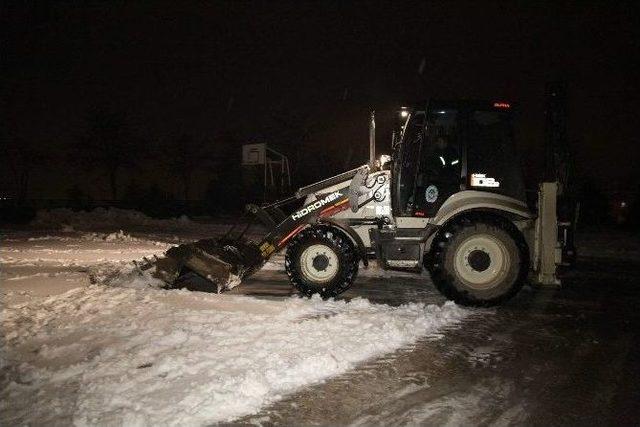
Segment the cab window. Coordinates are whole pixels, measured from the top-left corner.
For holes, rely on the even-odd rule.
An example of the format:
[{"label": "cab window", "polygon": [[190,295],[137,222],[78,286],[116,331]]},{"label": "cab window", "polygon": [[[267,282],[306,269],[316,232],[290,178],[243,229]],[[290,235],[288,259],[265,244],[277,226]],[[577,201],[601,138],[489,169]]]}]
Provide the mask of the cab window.
[{"label": "cab window", "polygon": [[406,212],[411,210],[415,202],[413,195],[416,182],[416,175],[418,171],[418,163],[416,160],[420,158],[421,149],[424,137],[425,115],[423,112],[415,112],[410,117],[405,126],[402,141],[402,155],[400,168],[399,185],[399,203],[402,210]]},{"label": "cab window", "polygon": [[[476,187],[483,190],[498,192],[515,198],[524,199],[524,189],[522,183],[520,164],[516,159],[511,121],[511,117],[509,113],[498,111],[475,111],[470,114],[469,127],[469,134],[467,151],[468,167],[468,173],[471,177],[475,174],[481,174],[492,179],[492,187]],[[469,182],[473,188],[473,181]]]},{"label": "cab window", "polygon": [[460,190],[462,161],[460,145],[459,123],[459,115],[457,110],[449,109],[436,109],[429,114],[427,126],[427,135],[421,155],[420,162],[420,170],[417,177],[415,196],[415,215],[421,216],[432,217],[447,198]]}]

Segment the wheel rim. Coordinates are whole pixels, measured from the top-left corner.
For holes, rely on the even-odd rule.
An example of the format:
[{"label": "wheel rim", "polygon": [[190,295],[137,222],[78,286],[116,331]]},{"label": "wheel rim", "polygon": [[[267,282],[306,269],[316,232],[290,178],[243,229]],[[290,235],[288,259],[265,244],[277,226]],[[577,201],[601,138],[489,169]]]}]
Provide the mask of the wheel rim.
[{"label": "wheel rim", "polygon": [[331,281],[337,274],[339,265],[337,255],[333,249],[328,246],[321,244],[316,244],[308,247],[302,253],[300,259],[301,272],[305,279],[311,282],[320,283],[325,283]]},{"label": "wheel rim", "polygon": [[466,284],[472,288],[480,290],[484,290],[492,288],[501,283],[508,274],[511,258],[504,244],[498,239],[489,235],[476,235],[465,240],[458,248],[455,254],[455,271],[459,278]]}]

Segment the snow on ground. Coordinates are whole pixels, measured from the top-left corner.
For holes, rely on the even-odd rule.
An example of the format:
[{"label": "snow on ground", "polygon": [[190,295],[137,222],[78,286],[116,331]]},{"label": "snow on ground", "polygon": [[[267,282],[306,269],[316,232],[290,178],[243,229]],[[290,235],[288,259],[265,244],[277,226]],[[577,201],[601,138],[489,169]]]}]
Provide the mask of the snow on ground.
[{"label": "snow on ground", "polygon": [[106,268],[128,269],[133,265],[131,261],[154,254],[160,255],[173,244],[158,239],[158,235],[145,238],[135,238],[121,231],[106,233],[68,232],[57,232],[50,230],[43,232],[24,231],[3,233],[0,249],[0,277],[3,300],[14,301],[20,294],[23,301],[31,296],[40,297],[60,293],[79,286],[89,285],[89,272]]},{"label": "snow on ground", "polygon": [[[181,233],[180,220],[171,222],[171,233],[164,233],[161,225],[142,218],[140,227],[132,220],[123,227],[83,214],[78,222],[69,213],[63,223],[59,218],[46,227],[41,219],[37,228],[3,232],[0,249],[0,290],[2,294],[0,369],[0,425],[16,424],[201,425],[232,419],[249,414],[302,387],[348,371],[361,362],[388,353],[457,324],[471,312],[449,303],[442,306],[413,304],[396,307],[368,302],[364,299],[330,301],[294,297],[261,299],[237,295],[162,290],[150,278],[135,274],[131,260],[164,252],[171,244],[192,238],[194,225],[188,222]],[[89,274],[101,274],[115,271],[124,273],[117,287],[90,283]],[[267,268],[282,269],[281,257]],[[214,227],[203,227],[208,234]]]},{"label": "snow on ground", "polygon": [[10,424],[26,422],[36,424],[63,423],[113,425],[199,425],[228,420],[250,413],[305,385],[345,372],[366,359],[389,352],[416,341],[420,337],[459,322],[468,312],[449,302],[442,307],[414,304],[398,307],[372,304],[360,298],[350,302],[295,298],[280,300],[260,300],[242,296],[193,293],[182,291],[137,290],[93,285],[34,302],[15,305],[5,308],[2,320],[5,342],[2,360],[4,373],[1,408],[3,423]]}]

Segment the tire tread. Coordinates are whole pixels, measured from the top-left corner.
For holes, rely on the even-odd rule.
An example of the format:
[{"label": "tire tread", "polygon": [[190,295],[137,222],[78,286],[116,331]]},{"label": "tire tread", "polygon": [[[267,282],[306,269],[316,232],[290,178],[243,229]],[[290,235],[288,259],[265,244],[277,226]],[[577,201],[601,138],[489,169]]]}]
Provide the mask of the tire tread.
[{"label": "tire tread", "polygon": [[[451,224],[440,231],[433,243],[429,261],[425,266],[429,271],[435,286],[444,296],[462,305],[487,307],[498,305],[511,298],[521,289],[525,282],[529,266],[528,262],[529,258],[528,249],[523,237],[511,223],[490,217],[466,218]],[[447,271],[446,262],[448,251],[454,250],[455,238],[462,233],[471,233],[484,232],[488,230],[499,230],[498,234],[505,232],[512,239],[518,249],[517,264],[517,276],[506,292],[491,298],[485,299],[479,298],[455,286],[459,282],[453,271]]]},{"label": "tire tread", "polygon": [[[322,298],[335,297],[350,288],[357,276],[358,271],[359,257],[355,247],[350,238],[343,232],[336,228],[324,225],[318,225],[305,229],[295,236],[289,244],[285,257],[285,269],[293,286],[302,294],[309,297],[318,292]],[[302,276],[299,265],[299,258],[305,248],[309,245],[318,242],[326,244],[334,250],[340,261],[341,266],[335,278],[326,284],[320,289],[315,285],[306,282]]]}]

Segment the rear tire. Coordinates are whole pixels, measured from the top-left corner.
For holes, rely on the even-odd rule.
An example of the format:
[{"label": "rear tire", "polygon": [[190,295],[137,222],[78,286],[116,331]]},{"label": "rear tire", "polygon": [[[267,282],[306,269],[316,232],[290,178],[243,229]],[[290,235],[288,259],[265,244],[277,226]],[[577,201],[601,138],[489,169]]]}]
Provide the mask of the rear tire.
[{"label": "rear tire", "polygon": [[299,233],[289,244],[285,258],[285,268],[292,284],[299,292],[307,296],[318,293],[324,298],[334,297],[347,290],[357,277],[359,257],[353,243],[346,234],[335,228],[321,225],[308,228]]},{"label": "rear tire", "polygon": [[456,223],[440,233],[432,248],[432,260],[427,266],[431,274],[432,279],[438,290],[448,298],[460,304],[474,306],[490,306],[498,304],[514,296],[524,284],[528,270],[528,253],[526,244],[518,231],[505,222],[486,219],[478,220],[474,219]]}]

